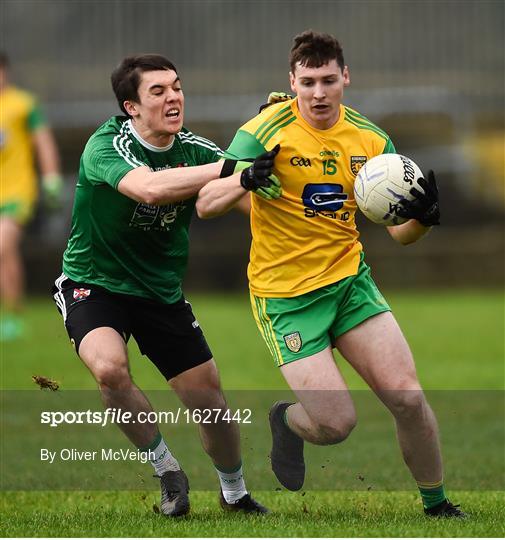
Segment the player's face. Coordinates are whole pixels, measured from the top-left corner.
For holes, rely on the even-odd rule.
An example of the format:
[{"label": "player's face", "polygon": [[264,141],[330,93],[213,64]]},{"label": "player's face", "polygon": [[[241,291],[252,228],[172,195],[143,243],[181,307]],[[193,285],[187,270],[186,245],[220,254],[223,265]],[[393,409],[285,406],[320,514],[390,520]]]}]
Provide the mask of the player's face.
[{"label": "player's face", "polygon": [[303,117],[311,126],[317,129],[328,129],[336,123],[339,117],[339,111],[343,96],[344,87],[350,84],[349,72],[346,65],[342,71],[336,60],[332,60],[328,63],[318,68],[311,68],[297,64],[294,73],[290,73],[291,88],[297,95],[298,106]]},{"label": "player's face", "polygon": [[125,107],[128,113],[132,116],[134,125],[141,136],[148,142],[157,146],[164,146],[170,143],[176,133],[180,131],[183,125],[184,99],[180,80],[176,72],[172,70],[159,70],[157,71],[143,72],[138,90],[139,102],[125,101]]}]

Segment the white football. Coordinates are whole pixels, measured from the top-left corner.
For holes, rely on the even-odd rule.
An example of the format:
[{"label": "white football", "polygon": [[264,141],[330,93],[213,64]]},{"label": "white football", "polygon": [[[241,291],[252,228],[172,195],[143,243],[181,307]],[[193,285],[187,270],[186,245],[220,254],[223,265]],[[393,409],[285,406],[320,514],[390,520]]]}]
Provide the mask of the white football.
[{"label": "white football", "polygon": [[410,194],[410,189],[414,187],[423,193],[423,190],[416,181],[424,175],[419,167],[409,158],[398,154],[382,154],[372,158],[363,165],[356,177],[354,185],[354,195],[358,206],[368,219],[376,223],[389,226],[400,224],[408,220],[397,215],[400,200],[404,198],[411,201],[414,197]]}]

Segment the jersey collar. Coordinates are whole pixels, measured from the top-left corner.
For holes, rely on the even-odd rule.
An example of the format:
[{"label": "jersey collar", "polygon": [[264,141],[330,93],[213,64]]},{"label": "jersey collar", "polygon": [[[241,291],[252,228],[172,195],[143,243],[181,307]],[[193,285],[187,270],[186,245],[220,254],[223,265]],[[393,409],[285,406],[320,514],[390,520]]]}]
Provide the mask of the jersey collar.
[{"label": "jersey collar", "polygon": [[339,117],[335,124],[327,129],[323,130],[316,128],[307,122],[300,111],[297,99],[294,99],[294,110],[300,122],[309,128],[309,129],[322,135],[326,135],[330,134],[341,126],[344,121],[345,113],[345,108],[343,104],[340,104]]},{"label": "jersey collar", "polygon": [[127,122],[129,128],[132,134],[139,142],[143,146],[151,151],[156,152],[164,152],[171,149],[175,140],[175,136],[171,143],[163,147],[159,147],[155,146],[144,140],[136,130],[133,125],[133,124],[130,118]]}]

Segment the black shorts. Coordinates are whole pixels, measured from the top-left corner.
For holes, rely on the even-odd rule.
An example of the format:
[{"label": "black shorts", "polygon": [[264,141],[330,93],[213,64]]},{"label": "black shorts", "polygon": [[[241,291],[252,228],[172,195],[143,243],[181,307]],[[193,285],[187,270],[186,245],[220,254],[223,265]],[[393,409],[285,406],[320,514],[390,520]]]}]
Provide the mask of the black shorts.
[{"label": "black shorts", "polygon": [[167,380],[212,358],[212,354],[189,303],[183,297],[174,304],[167,304],[140,297],[114,293],[95,285],[74,282],[63,275],[57,279],[53,288],[53,298],[64,320],[65,327],[77,353],[81,342],[85,335],[94,329],[101,327],[110,327],[116,330],[127,342],[130,336],[134,337],[142,354],[150,359]]}]

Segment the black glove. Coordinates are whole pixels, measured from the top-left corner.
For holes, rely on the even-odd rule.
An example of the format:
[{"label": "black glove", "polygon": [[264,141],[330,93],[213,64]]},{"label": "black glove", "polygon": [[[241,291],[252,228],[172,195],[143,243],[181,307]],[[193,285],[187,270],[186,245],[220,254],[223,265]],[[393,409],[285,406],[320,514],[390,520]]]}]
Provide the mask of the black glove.
[{"label": "black glove", "polygon": [[273,182],[269,178],[273,173],[274,159],[280,149],[280,145],[278,143],[272,150],[257,157],[255,159],[251,166],[242,171],[240,179],[241,186],[248,191],[255,191],[259,188],[272,186]]},{"label": "black glove", "polygon": [[423,225],[427,227],[440,224],[439,195],[434,173],[432,170],[429,170],[427,180],[423,178],[418,178],[417,183],[423,188],[424,193],[412,186],[409,193],[415,197],[412,201],[405,199],[399,201],[400,206],[396,213],[400,216],[409,219],[415,219]]}]

